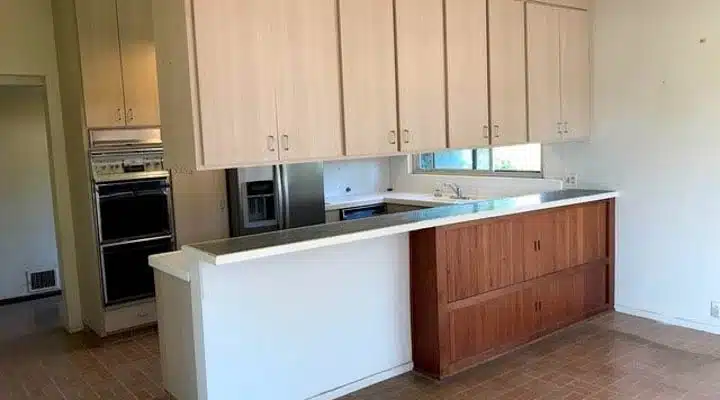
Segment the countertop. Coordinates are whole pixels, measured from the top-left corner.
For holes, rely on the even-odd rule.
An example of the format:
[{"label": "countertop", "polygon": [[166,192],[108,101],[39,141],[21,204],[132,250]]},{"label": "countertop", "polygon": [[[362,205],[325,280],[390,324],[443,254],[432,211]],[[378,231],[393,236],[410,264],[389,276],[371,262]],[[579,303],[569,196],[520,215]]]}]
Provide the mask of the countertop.
[{"label": "countertop", "polygon": [[565,190],[507,198],[475,201],[470,203],[449,205],[364,219],[331,223],[320,225],[202,243],[182,247],[201,260],[215,265],[219,265],[352,242],[435,227],[526,212],[608,199],[618,197],[618,192],[595,190],[569,189]]},{"label": "countertop", "polygon": [[175,252],[153,255],[149,257],[149,264],[154,268],[185,281],[190,281],[190,275],[185,254],[181,251],[175,251]]},{"label": "countertop", "polygon": [[384,192],[382,193],[363,195],[358,195],[331,197],[325,199],[325,207],[326,211],[332,211],[347,208],[358,207],[382,203],[386,203],[424,207],[433,207],[445,205],[474,203],[485,198],[477,198],[469,200],[457,200],[446,197],[435,197],[429,194],[425,194],[398,192]]}]

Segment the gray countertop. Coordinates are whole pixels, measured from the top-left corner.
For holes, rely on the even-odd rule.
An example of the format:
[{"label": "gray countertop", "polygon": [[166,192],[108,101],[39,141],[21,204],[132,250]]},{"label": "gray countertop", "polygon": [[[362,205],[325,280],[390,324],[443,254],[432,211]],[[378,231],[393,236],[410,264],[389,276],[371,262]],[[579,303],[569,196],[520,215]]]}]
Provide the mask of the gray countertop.
[{"label": "gray countertop", "polygon": [[[574,189],[564,190],[514,197],[480,201],[466,204],[450,205],[356,220],[338,222],[255,235],[195,244],[187,247],[203,253],[217,263],[218,257],[273,248],[287,247],[287,252],[301,250],[309,246],[299,246],[293,251],[289,246],[314,241],[321,241],[325,239],[326,245],[332,245],[326,239],[382,230],[386,230],[390,234],[394,234],[386,228],[407,226],[404,232],[437,226],[530,211],[605,199],[615,197],[618,193],[610,191]],[[258,258],[258,255],[244,258]],[[233,261],[229,259],[224,262]]]}]

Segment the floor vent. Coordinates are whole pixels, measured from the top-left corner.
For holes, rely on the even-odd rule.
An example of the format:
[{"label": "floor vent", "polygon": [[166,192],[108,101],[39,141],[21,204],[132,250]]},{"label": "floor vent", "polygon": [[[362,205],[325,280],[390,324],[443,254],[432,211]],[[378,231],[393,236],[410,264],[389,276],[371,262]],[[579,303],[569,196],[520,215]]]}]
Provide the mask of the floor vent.
[{"label": "floor vent", "polygon": [[28,282],[29,292],[37,292],[50,290],[58,288],[57,281],[56,270],[45,270],[47,271],[28,272],[27,275]]}]

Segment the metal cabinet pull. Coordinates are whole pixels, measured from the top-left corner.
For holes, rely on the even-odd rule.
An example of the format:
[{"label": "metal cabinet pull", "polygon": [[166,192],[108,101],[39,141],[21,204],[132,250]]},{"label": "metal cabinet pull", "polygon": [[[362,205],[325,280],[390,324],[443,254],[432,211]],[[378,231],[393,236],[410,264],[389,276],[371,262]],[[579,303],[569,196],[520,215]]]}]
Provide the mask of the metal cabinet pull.
[{"label": "metal cabinet pull", "polygon": [[289,136],[286,134],[282,135],[282,137],[283,142],[282,145],[282,146],[285,151],[289,151],[290,147],[289,146]]},{"label": "metal cabinet pull", "polygon": [[483,125],[483,138],[488,139],[489,139],[490,136],[489,131],[489,126],[487,125]]},{"label": "metal cabinet pull", "polygon": [[559,135],[563,135],[563,127],[562,129],[563,123],[561,122],[557,122],[557,131]]},{"label": "metal cabinet pull", "polygon": [[410,143],[410,132],[408,129],[404,129],[403,132],[403,142],[406,144]]},{"label": "metal cabinet pull", "polygon": [[267,139],[268,150],[273,152],[276,151],[275,144],[275,139],[274,135],[269,135],[268,134]]},{"label": "metal cabinet pull", "polygon": [[564,134],[568,134],[569,132],[568,126],[568,122],[566,120],[564,123]]},{"label": "metal cabinet pull", "polygon": [[119,122],[121,122],[123,119],[122,110],[121,108],[117,108],[115,114],[115,120]]},{"label": "metal cabinet pull", "polygon": [[500,125],[498,124],[494,124],[493,127],[494,133],[494,137],[496,138],[500,138]]},{"label": "metal cabinet pull", "polygon": [[133,121],[134,119],[134,112],[132,108],[131,108],[127,110],[127,120],[129,121]]},{"label": "metal cabinet pull", "polygon": [[542,251],[541,248],[541,242],[539,239],[537,242],[538,251]]},{"label": "metal cabinet pull", "polygon": [[389,133],[389,143],[392,144],[396,144],[397,142],[397,134],[395,130],[391,130]]}]

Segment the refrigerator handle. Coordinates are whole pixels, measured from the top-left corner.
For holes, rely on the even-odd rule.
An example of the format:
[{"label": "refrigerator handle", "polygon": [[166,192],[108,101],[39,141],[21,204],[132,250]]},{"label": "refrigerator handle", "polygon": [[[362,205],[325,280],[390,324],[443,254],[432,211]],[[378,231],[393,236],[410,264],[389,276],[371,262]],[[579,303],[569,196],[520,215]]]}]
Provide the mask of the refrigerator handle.
[{"label": "refrigerator handle", "polygon": [[288,186],[286,170],[281,164],[274,166],[276,181],[278,205],[277,209],[278,213],[277,217],[279,229],[282,230],[289,228],[289,219]]}]

